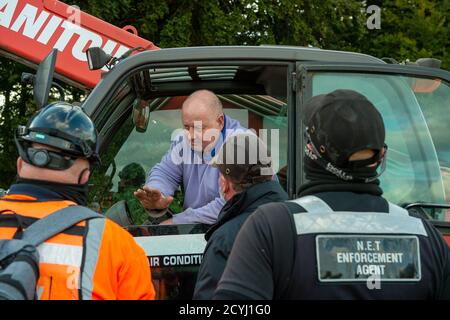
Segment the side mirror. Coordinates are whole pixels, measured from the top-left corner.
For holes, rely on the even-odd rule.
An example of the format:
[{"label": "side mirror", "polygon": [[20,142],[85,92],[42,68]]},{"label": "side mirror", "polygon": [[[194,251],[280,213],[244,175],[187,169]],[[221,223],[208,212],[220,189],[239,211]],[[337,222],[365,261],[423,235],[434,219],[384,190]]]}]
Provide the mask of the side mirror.
[{"label": "side mirror", "polygon": [[39,109],[46,105],[48,101],[50,90],[52,85],[52,81],[55,68],[56,60],[58,51],[57,49],[53,49],[41,63],[38,68],[36,75],[34,79],[33,93],[35,102],[38,108]]},{"label": "side mirror", "polygon": [[104,52],[102,48],[98,47],[89,47],[86,52],[88,64],[90,70],[97,70],[101,69],[106,65],[112,60],[112,56]]},{"label": "side mirror", "polygon": [[133,120],[136,130],[137,131],[141,133],[146,132],[148,125],[150,117],[150,106],[148,102],[148,101],[137,98],[134,102],[133,105]]},{"label": "side mirror", "polygon": [[[431,93],[437,90],[441,83],[441,79],[421,79],[417,78],[412,81],[411,87],[415,93]],[[408,65],[416,65],[429,68],[440,69],[442,62],[441,60],[433,58],[421,58],[416,60],[416,62],[409,62]]]},{"label": "side mirror", "polygon": [[422,203],[413,203],[405,206],[405,209],[409,211],[414,212],[418,214],[422,217],[429,220],[433,220],[450,221],[450,204],[444,204]]},{"label": "side mirror", "polygon": [[420,66],[431,68],[433,68],[440,69],[442,62],[441,60],[433,58],[421,58],[416,60],[416,64]]},{"label": "side mirror", "polygon": [[119,201],[109,208],[105,215],[107,219],[108,218],[115,222],[119,225],[123,227],[127,227],[134,224],[127,204],[125,200],[120,200],[122,201]]}]

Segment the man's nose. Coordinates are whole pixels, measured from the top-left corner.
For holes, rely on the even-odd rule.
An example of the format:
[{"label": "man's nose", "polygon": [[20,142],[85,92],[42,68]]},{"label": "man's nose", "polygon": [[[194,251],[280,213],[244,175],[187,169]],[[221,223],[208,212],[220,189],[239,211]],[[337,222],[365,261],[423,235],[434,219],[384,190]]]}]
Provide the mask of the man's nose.
[{"label": "man's nose", "polygon": [[197,139],[201,139],[203,135],[203,133],[201,129],[199,128],[192,128],[194,129],[190,129],[190,139],[192,140]]},{"label": "man's nose", "polygon": [[201,140],[203,135],[201,130],[196,130],[194,131],[195,139]]}]

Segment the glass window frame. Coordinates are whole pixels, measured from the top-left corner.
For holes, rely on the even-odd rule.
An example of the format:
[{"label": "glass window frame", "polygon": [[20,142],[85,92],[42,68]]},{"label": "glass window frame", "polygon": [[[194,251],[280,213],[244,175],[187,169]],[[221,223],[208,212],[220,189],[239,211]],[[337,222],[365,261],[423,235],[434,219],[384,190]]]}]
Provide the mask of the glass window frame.
[{"label": "glass window frame", "polygon": [[[297,62],[296,67],[296,93],[296,111],[297,109],[296,120],[297,124],[296,131],[296,136],[300,138],[296,142],[296,146],[297,150],[304,150],[305,142],[303,133],[304,129],[304,125],[301,120],[301,115],[303,114],[304,104],[312,97],[313,87],[313,78],[316,73],[350,73],[373,74],[381,74],[395,76],[405,76],[431,79],[429,80],[439,79],[443,80],[447,85],[450,84],[450,72],[441,69],[429,68],[411,65],[371,64],[373,63],[357,63],[353,64],[343,63],[334,63],[312,62]],[[302,185],[306,180],[302,161],[297,161],[296,166],[297,175],[296,180]]]}]

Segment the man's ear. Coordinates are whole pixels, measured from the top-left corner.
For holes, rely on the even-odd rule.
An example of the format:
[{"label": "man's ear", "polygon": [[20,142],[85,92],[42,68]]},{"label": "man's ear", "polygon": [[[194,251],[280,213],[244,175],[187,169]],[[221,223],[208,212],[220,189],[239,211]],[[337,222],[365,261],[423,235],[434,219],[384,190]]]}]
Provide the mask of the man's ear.
[{"label": "man's ear", "polygon": [[219,187],[221,188],[223,193],[224,193],[228,192],[229,186],[228,182],[222,174],[220,174],[219,183],[220,183]]},{"label": "man's ear", "polygon": [[220,172],[219,177],[219,186],[220,188],[223,184],[224,186],[225,179],[224,177]]},{"label": "man's ear", "polygon": [[23,167],[23,159],[20,157],[18,157],[17,160],[17,172],[18,176],[21,176],[21,172]]},{"label": "man's ear", "polygon": [[218,116],[217,121],[219,125],[221,129],[222,128],[224,127],[224,113],[222,113]]},{"label": "man's ear", "polygon": [[225,194],[229,192],[232,188],[232,183],[226,179],[224,179],[223,187],[224,185],[223,193]]},{"label": "man's ear", "polygon": [[90,176],[91,173],[89,168],[86,168],[81,172],[79,180],[79,184],[83,185],[88,183]]}]

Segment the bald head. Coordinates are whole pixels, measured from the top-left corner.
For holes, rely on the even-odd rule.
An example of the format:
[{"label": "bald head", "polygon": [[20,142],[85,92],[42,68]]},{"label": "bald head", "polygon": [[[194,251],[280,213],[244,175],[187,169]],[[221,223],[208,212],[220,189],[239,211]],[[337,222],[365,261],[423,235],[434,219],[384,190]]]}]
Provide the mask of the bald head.
[{"label": "bald head", "polygon": [[194,92],[187,98],[183,104],[183,110],[187,109],[196,108],[202,108],[206,112],[212,116],[217,116],[223,113],[223,109],[222,104],[218,97],[211,91],[207,90],[199,90]]},{"label": "bald head", "polygon": [[224,125],[224,117],[222,104],[216,95],[212,92],[208,90],[198,90],[191,94],[184,102],[182,108],[182,119],[183,125],[187,132],[187,135],[191,143],[191,147],[195,150],[200,151],[209,149],[214,146],[218,136]]}]

